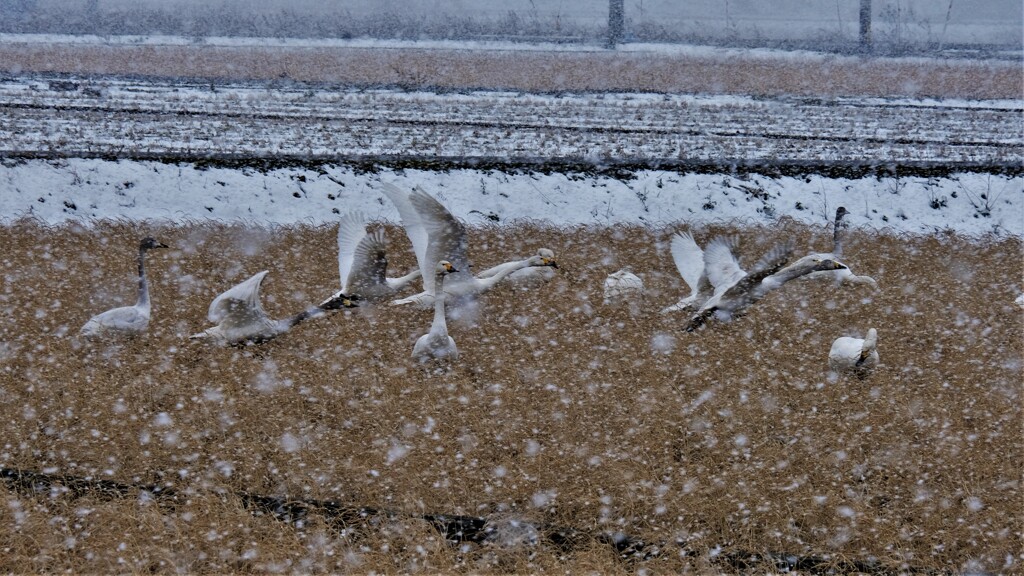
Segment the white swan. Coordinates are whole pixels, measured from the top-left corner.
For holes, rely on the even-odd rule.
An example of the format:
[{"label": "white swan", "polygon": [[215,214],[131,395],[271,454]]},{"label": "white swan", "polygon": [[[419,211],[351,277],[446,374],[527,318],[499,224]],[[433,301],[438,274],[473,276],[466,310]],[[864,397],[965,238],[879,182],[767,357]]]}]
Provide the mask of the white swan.
[{"label": "white swan", "polygon": [[749,274],[745,274],[721,293],[716,285],[716,294],[705,303],[690,320],[686,330],[692,331],[704,324],[711,316],[717,313],[732,315],[744,311],[765,296],[768,292],[778,289],[786,283],[802,276],[816,271],[835,270],[846,266],[839,261],[816,254],[804,256],[792,265],[783,268],[792,252],[791,244],[787,243],[776,246],[766,253]]},{"label": "white swan", "polygon": [[673,235],[671,243],[671,253],[676,267],[685,282],[691,288],[691,294],[671,306],[664,308],[661,312],[666,313],[693,308],[700,308],[712,295],[714,290],[705,273],[704,253],[689,232],[678,232]]},{"label": "white swan", "polygon": [[829,368],[838,373],[851,373],[863,378],[879,364],[879,356],[877,350],[877,331],[871,327],[864,339],[849,337],[839,337],[832,344],[829,355]]},{"label": "white swan", "polygon": [[642,279],[632,272],[631,267],[626,267],[607,276],[604,283],[603,302],[606,306],[624,303],[637,306],[642,299],[644,290],[644,284]]},{"label": "white swan", "polygon": [[[817,271],[803,276],[808,280],[832,280],[838,284],[856,284],[868,285],[876,289],[878,288],[877,282],[871,277],[857,275],[847,267],[841,269],[825,271]],[[849,212],[840,205],[835,214],[833,236],[833,249],[831,253],[817,254],[822,259],[830,259],[837,260],[842,259],[842,240],[848,225],[843,219]]]},{"label": "white swan", "polygon": [[339,222],[338,239],[338,260],[341,289],[319,305],[323,307],[329,303],[339,303],[342,295],[357,295],[363,299],[371,301],[380,301],[391,297],[421,276],[421,271],[417,270],[399,278],[390,278],[386,276],[388,262],[386,257],[387,245],[383,229],[379,228],[370,233],[366,231],[367,218],[359,212],[353,212],[344,216]]},{"label": "white swan", "polygon": [[[207,339],[220,344],[239,344],[264,342],[286,332],[296,325],[312,317],[321,315],[328,307],[312,307],[288,318],[277,320],[270,318],[263,308],[260,301],[260,287],[269,271],[264,270],[215,297],[209,308],[208,319],[217,325],[191,336],[190,339]],[[329,300],[324,303],[332,309],[343,307],[355,307],[355,297],[340,295],[337,302]]]},{"label": "white swan", "polygon": [[145,332],[149,324],[151,313],[151,305],[144,263],[145,254],[148,250],[169,247],[150,237],[146,237],[140,242],[137,260],[138,268],[138,290],[137,301],[134,306],[118,307],[98,314],[89,319],[80,330],[80,334],[87,337],[134,336]]},{"label": "white swan", "polygon": [[458,272],[449,261],[441,260],[436,266],[433,284],[437,293],[433,299],[434,315],[431,327],[428,333],[419,337],[414,345],[413,357],[422,362],[433,359],[442,360],[446,359],[457,360],[458,352],[454,339],[448,334],[445,316],[445,304],[446,296],[443,290],[443,283],[447,275]]},{"label": "white swan", "polygon": [[445,282],[445,293],[452,299],[448,301],[458,308],[472,305],[475,296],[488,290],[514,271],[530,266],[557,267],[552,251],[546,250],[550,258],[538,254],[524,260],[506,263],[490,277],[484,278],[475,277],[471,274],[468,256],[468,241],[464,225],[458,220],[438,201],[418,187],[409,193],[386,182],[381,188],[398,209],[403,225],[412,244],[423,276],[424,291],[410,297],[392,301],[392,305],[415,304],[426,309],[433,305],[435,291],[433,285],[435,275],[428,273],[435,268],[433,263],[443,260],[450,261],[456,271],[451,273]]},{"label": "white swan", "polygon": [[555,275],[555,270],[559,268],[553,251],[546,248],[539,248],[536,255],[544,261],[551,263],[549,265],[535,266],[528,263],[526,267],[520,267],[520,261],[514,261],[500,264],[476,274],[476,278],[483,279],[489,278],[503,272],[507,267],[514,267],[513,271],[505,277],[505,282],[512,284],[521,289],[528,289],[535,288],[553,279]]},{"label": "white swan", "polygon": [[[697,293],[692,305],[699,310],[707,303],[715,304],[722,295],[748,275],[740,266],[734,254],[734,250],[738,243],[738,239],[734,236],[719,236],[712,239],[702,253],[703,260],[700,265],[701,271],[696,281]],[[688,246],[683,247],[688,256],[692,258],[696,253],[692,250],[701,251],[694,242],[692,247]],[[687,273],[692,278],[696,264],[687,263]],[[755,266],[756,271],[761,271],[761,266],[768,266],[764,259]]]}]

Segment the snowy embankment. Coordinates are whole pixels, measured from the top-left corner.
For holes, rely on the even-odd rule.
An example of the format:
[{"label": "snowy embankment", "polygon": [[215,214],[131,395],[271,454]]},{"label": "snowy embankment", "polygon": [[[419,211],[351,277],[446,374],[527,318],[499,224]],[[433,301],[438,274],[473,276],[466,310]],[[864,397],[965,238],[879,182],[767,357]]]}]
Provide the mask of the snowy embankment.
[{"label": "snowy embankment", "polygon": [[347,211],[360,210],[376,218],[398,221],[397,213],[379,190],[381,181],[404,186],[420,186],[439,197],[455,214],[472,224],[510,223],[521,219],[555,226],[639,223],[655,226],[707,224],[734,221],[765,225],[785,216],[817,226],[827,223],[836,206],[845,205],[851,212],[851,226],[887,232],[925,234],[947,231],[973,236],[988,234],[1024,236],[1024,177],[965,173],[947,178],[860,178],[737,176],[648,170],[635,173],[631,180],[594,175],[515,173],[459,169],[442,172],[411,170],[360,173],[345,167],[325,166],[323,170],[288,168],[270,170],[211,168],[147,161],[71,159],[8,162],[0,166],[0,178],[6,190],[0,199],[0,214],[5,222],[28,216],[52,223],[118,218],[166,221],[204,220],[243,221],[260,224],[330,223]]}]

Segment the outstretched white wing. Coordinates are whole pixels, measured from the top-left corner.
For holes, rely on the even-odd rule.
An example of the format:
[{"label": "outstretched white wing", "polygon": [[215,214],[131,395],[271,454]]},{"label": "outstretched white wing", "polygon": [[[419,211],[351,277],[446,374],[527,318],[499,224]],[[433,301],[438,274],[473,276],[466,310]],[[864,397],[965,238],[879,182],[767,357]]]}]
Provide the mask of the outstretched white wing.
[{"label": "outstretched white wing", "polygon": [[265,270],[238,284],[216,297],[211,304],[208,313],[208,319],[226,329],[251,325],[266,319],[267,315],[261,305],[259,292],[261,284],[268,272]]},{"label": "outstretched white wing", "polygon": [[[428,262],[449,261],[457,271],[448,275],[445,280],[445,286],[474,281],[469,268],[467,237],[464,225],[458,220],[439,202],[420,188],[416,188],[410,195],[410,202],[417,213],[429,239],[426,256]],[[433,290],[433,281],[428,291]],[[424,273],[425,284],[428,275]],[[432,268],[424,268],[423,270],[432,270]]]},{"label": "outstretched white wing", "polygon": [[735,240],[731,238],[718,236],[709,242],[704,251],[704,271],[708,280],[714,288],[716,294],[723,292],[747,275],[740,267],[733,253],[733,249],[736,244]]},{"label": "outstretched white wing", "polygon": [[677,232],[673,237],[671,243],[671,253],[675,264],[681,276],[691,290],[691,294],[694,298],[702,288],[701,284],[708,282],[705,272],[704,253],[689,232]]},{"label": "outstretched white wing", "polygon": [[338,255],[339,275],[342,293],[348,294],[348,289],[351,284],[350,277],[356,255],[357,248],[367,235],[365,230],[366,218],[361,212],[351,212],[343,217],[339,222],[338,237]]},{"label": "outstretched white wing", "polygon": [[432,295],[434,291],[434,269],[439,259],[429,261],[427,255],[430,238],[419,212],[414,208],[410,198],[411,192],[403,190],[390,183],[382,183],[382,189],[398,210],[404,228],[409,238],[416,256],[418,266],[421,272],[425,291]]}]

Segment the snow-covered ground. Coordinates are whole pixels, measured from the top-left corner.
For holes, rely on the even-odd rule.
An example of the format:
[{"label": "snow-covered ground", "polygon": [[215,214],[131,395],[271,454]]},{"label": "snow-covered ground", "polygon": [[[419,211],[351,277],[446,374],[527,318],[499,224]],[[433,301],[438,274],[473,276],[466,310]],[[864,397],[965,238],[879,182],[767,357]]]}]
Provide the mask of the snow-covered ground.
[{"label": "snow-covered ground", "polygon": [[527,220],[558,226],[630,223],[670,226],[739,221],[768,226],[784,216],[820,226],[839,204],[849,208],[851,226],[896,233],[929,234],[945,230],[975,237],[988,234],[1024,236],[1024,115],[1024,100],[754,97],[734,95],[608,93],[538,94],[492,91],[431,92],[294,82],[202,82],[171,78],[76,77],[26,74],[0,78],[0,217],[0,224],[27,216],[51,223],[119,218],[168,221],[207,219],[273,224],[331,222],[352,209],[395,222],[397,214],[379,191],[380,181],[426,188],[469,223],[493,224]]},{"label": "snow-covered ground", "polygon": [[397,212],[380,191],[380,182],[393,182],[400,186],[420,186],[441,199],[457,216],[472,224],[492,224],[528,220],[555,226],[631,223],[657,226],[698,225],[732,220],[767,226],[783,216],[816,225],[826,224],[835,208],[844,204],[851,212],[850,225],[872,230],[928,234],[947,230],[970,236],[990,234],[1024,236],[1024,178],[981,174],[960,174],[947,178],[859,178],[738,176],[719,174],[683,174],[654,170],[639,171],[631,180],[598,175],[521,173],[460,169],[446,171],[394,170],[366,173],[342,166],[325,166],[321,169],[289,168],[260,171],[253,169],[201,168],[189,163],[173,164],[151,161],[72,159],[11,161],[0,164],[0,223],[27,216],[54,224],[72,221],[84,223],[115,218],[169,222],[207,219],[265,224],[331,223],[350,210],[361,210],[371,216],[397,222]]},{"label": "snow-covered ground", "polygon": [[1024,153],[1024,102],[1013,100],[751,97],[746,96],[624,93],[536,94],[490,91],[447,93],[385,89],[359,89],[284,81],[239,83],[99,77],[75,81],[30,75],[0,79],[0,108],[6,120],[0,126],[0,151],[9,154],[41,153],[75,157],[80,155],[206,157],[210,155],[264,158],[358,157],[398,155],[428,158],[497,158],[572,159],[611,164],[631,161],[743,163],[826,162],[871,165],[922,163],[1003,165],[1017,162]]}]

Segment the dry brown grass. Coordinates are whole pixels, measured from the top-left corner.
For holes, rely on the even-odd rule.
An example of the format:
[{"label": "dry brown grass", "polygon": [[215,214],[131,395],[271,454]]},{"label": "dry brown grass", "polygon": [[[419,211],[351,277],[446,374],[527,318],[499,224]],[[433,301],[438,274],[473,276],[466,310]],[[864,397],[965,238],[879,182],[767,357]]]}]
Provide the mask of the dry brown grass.
[{"label": "dry brown grass", "polygon": [[[877,561],[886,568],[1019,570],[1023,528],[1020,508],[1022,319],[1012,302],[1021,283],[1020,240],[851,234],[847,255],[857,271],[878,278],[882,291],[804,284],[773,294],[742,318],[691,335],[680,331],[684,318],[655,313],[684,292],[667,253],[666,232],[639,228],[563,230],[521,226],[472,230],[472,248],[522,256],[545,244],[559,253],[561,275],[536,294],[501,288],[486,297],[485,322],[476,328],[452,326],[463,360],[449,371],[428,372],[410,359],[413,342],[430,324],[430,312],[383,307],[319,319],[262,346],[239,349],[188,343],[183,337],[206,326],[205,311],[215,293],[261,269],[270,269],[263,300],[271,314],[288,314],[330,293],[337,282],[333,227],[278,228],[197,224],[170,227],[123,223],[48,228],[24,221],[5,228],[0,267],[0,466],[171,486],[181,496],[173,503],[46,490],[33,494],[0,482],[0,572],[294,571],[331,572],[628,572],[637,569],[599,542],[567,553],[551,547],[451,546],[429,523],[400,514],[439,512],[528,519],[595,532],[619,531],[666,545],[662,556],[641,564],[657,571],[736,571],[720,559],[732,551],[785,553]],[[150,253],[154,316],[149,335],[111,346],[81,342],[74,334],[92,313],[132,300],[134,244],[149,232],[175,248]],[[401,513],[341,533],[315,514],[297,526],[249,512],[233,490],[378,507]],[[825,356],[834,337],[878,327],[882,365],[868,380],[830,379]],[[721,230],[741,234],[744,262],[787,235],[801,248],[828,246],[828,232],[785,222],[771,229],[698,229],[700,242]],[[650,292],[642,315],[601,306],[603,276],[627,263],[644,275]],[[403,234],[389,226],[395,269],[406,270],[414,263]],[[674,346],[669,354],[651,344],[656,334]],[[478,266],[495,264],[480,252]]]},{"label": "dry brown grass", "polygon": [[272,80],[278,78],[359,85],[401,85],[409,88],[500,89],[540,92],[561,91],[641,91],[720,94],[834,96],[898,96],[981,99],[992,98],[1020,99],[1024,73],[1018,63],[1010,62],[829,58],[819,60],[736,53],[726,56],[682,56],[658,53],[505,51],[419,49],[315,48],[192,46],[124,46],[0,43],[0,69],[11,72],[54,72],[78,74],[136,74],[177,77]]}]

